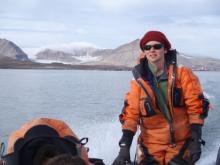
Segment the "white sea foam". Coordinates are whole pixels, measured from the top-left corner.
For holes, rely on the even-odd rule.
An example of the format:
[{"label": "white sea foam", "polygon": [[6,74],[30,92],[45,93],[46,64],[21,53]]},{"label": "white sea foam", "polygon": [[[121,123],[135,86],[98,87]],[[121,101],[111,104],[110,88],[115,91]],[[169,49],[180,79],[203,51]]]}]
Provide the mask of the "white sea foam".
[{"label": "white sea foam", "polygon": [[214,150],[210,152],[211,151],[206,151],[210,153],[203,155],[205,154],[202,154],[200,160],[195,164],[198,165],[216,165],[216,161],[217,157],[218,147],[212,149]]},{"label": "white sea foam", "polygon": [[207,93],[205,90],[203,93],[206,98],[210,99],[214,99],[215,97],[216,96],[209,94],[211,93]]},{"label": "white sea foam", "polygon": [[[122,135],[121,126],[119,121],[111,121],[113,122],[103,123],[99,123],[86,125],[80,130],[78,130],[80,135],[86,135],[89,137],[89,141],[87,145],[85,145],[89,147],[89,157],[93,157],[100,158],[104,159],[104,163],[108,165],[112,164],[113,161],[116,157],[118,155],[119,149],[118,143]],[[133,141],[133,144],[131,148],[131,160],[135,159],[134,158],[136,147],[136,136]]]}]

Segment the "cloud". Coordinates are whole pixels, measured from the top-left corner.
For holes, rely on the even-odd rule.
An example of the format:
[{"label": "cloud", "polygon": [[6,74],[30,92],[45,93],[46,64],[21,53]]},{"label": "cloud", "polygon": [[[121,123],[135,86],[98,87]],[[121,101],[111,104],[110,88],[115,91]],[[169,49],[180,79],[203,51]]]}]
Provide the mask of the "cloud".
[{"label": "cloud", "polygon": [[132,7],[132,6],[134,7],[136,5],[140,5],[141,0],[108,0],[110,1],[97,0],[96,2],[99,7],[107,11],[114,11],[121,10]]},{"label": "cloud", "polygon": [[46,33],[64,33],[64,32],[81,34],[86,32],[86,30],[80,27],[77,27],[77,26],[70,23],[57,22],[47,21],[40,21],[30,20],[19,18],[21,19],[13,18],[0,18],[0,31],[6,31],[23,32],[27,32]]},{"label": "cloud", "polygon": [[0,37],[4,37],[18,43],[22,46],[27,48],[32,46],[36,47],[51,44],[58,43],[77,42],[81,41],[90,42],[101,47],[114,48],[120,45],[141,37],[147,30],[160,30],[167,34],[169,38],[172,42],[174,47],[182,51],[196,53],[207,54],[211,51],[215,54],[218,52],[216,44],[219,40],[220,34],[220,10],[218,9],[220,5],[220,1],[216,0],[171,0],[167,1],[161,0],[148,1],[144,0],[113,0],[109,1],[99,0],[83,0],[79,1],[63,0],[8,0],[1,2],[0,11]]},{"label": "cloud", "polygon": [[173,46],[173,48],[175,48],[181,52],[185,52],[185,53],[197,55],[218,57],[218,52],[216,48],[218,47],[218,42],[220,39],[220,28],[220,23],[216,23],[216,26],[212,26],[212,24],[202,25],[197,25],[201,23],[199,22],[196,26],[193,24],[184,23],[176,24],[165,25],[165,24],[160,26],[160,29],[166,33]]},{"label": "cloud", "polygon": [[207,15],[201,15],[193,16],[189,15],[183,16],[179,15],[175,16],[165,16],[161,17],[152,15],[148,17],[142,17],[138,19],[138,23],[142,28],[140,29],[141,33],[140,37],[142,37],[145,32],[149,30],[159,30],[165,33],[171,42],[173,48],[175,48],[181,52],[183,52],[194,55],[207,56],[218,57],[218,52],[217,48],[218,46],[218,42],[220,39],[220,19],[219,15],[205,14]]},{"label": "cloud", "polygon": [[220,14],[219,5],[220,7],[220,2],[217,0],[184,0],[180,1],[176,0],[168,0],[170,1],[158,0],[149,1],[143,0],[113,0],[109,1],[97,0],[92,1],[97,4],[98,7],[104,11],[112,12],[114,13],[115,12],[123,14],[124,11],[128,11],[130,12],[126,14],[137,16],[138,15],[146,16],[151,15],[165,16],[172,15],[189,15],[194,16],[192,15],[211,14]]}]

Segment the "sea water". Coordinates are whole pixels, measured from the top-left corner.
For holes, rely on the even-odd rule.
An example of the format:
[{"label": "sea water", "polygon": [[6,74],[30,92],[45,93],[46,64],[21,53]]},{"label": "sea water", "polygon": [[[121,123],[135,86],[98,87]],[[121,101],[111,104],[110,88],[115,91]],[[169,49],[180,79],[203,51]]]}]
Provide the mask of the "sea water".
[{"label": "sea water", "polygon": [[[9,135],[12,131],[17,129],[26,122],[32,119],[40,117],[46,117],[59,119],[66,122],[80,138],[85,137],[89,137],[89,141],[86,146],[90,148],[89,157],[95,157],[102,158],[107,165],[110,165],[119,152],[118,142],[122,134],[118,117],[122,109],[124,95],[129,89],[129,85],[132,75],[130,71],[100,71],[62,70],[0,70],[0,140],[6,142]],[[194,72],[199,77],[205,93],[210,100],[214,109],[210,112],[205,124],[203,131],[203,139],[207,142],[203,148],[203,152],[200,161],[196,164],[201,165],[213,165],[216,159],[217,150],[220,145],[220,127],[219,123],[220,117],[219,107],[220,93],[220,72]],[[134,138],[131,151],[132,158],[134,157],[136,140]]]}]

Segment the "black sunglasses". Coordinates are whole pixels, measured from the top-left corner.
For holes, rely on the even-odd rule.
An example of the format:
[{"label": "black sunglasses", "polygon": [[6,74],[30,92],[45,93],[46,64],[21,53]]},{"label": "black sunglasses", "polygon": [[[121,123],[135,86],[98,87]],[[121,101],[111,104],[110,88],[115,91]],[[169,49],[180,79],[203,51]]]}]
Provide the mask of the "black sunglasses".
[{"label": "black sunglasses", "polygon": [[144,45],[143,49],[146,50],[150,50],[152,47],[157,50],[161,49],[164,45],[162,44],[156,44],[152,45]]}]

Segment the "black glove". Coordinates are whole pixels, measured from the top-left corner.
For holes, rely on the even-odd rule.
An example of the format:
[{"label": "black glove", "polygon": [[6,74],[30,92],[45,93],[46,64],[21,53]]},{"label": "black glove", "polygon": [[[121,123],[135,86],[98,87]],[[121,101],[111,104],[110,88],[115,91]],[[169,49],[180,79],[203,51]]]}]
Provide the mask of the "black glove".
[{"label": "black glove", "polygon": [[131,162],[130,159],[130,149],[127,147],[121,147],[121,150],[120,148],[119,154],[116,158],[113,163],[113,165],[126,165],[126,164]]},{"label": "black glove", "polygon": [[130,158],[130,147],[133,139],[134,133],[132,131],[128,130],[123,130],[123,134],[121,140],[119,142],[120,150],[118,155],[114,161],[112,165],[128,165],[126,164],[131,163]]},{"label": "black glove", "polygon": [[189,147],[189,161],[192,165],[193,164],[200,159],[201,153],[201,144],[202,144],[206,143],[201,139],[202,133],[202,125],[198,124],[192,124],[191,126],[191,130],[192,136],[191,138],[192,140]]}]

